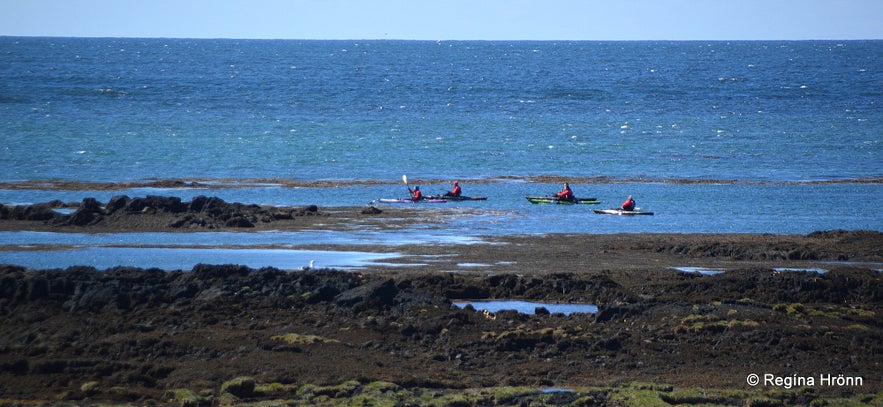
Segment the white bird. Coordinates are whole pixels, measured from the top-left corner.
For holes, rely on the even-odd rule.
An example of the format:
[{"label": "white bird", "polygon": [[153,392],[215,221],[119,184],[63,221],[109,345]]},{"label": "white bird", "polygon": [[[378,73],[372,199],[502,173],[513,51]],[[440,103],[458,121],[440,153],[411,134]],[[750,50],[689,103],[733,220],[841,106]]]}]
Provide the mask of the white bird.
[{"label": "white bird", "polygon": [[303,271],[308,271],[314,268],[314,266],[315,260],[311,260],[308,266],[301,267]]}]

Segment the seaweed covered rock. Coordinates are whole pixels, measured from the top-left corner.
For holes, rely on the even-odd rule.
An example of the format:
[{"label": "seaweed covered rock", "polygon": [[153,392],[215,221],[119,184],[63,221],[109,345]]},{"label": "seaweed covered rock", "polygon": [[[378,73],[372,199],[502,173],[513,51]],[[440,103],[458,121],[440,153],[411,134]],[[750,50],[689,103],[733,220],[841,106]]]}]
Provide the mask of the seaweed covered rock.
[{"label": "seaweed covered rock", "polygon": [[[29,221],[40,221],[55,227],[73,226],[80,227],[96,226],[106,228],[162,229],[166,228],[181,229],[255,228],[258,223],[268,223],[280,220],[292,220],[297,217],[312,216],[328,216],[315,205],[294,208],[290,207],[274,207],[237,203],[229,203],[218,197],[197,196],[187,203],[178,197],[152,195],[132,198],[125,195],[120,195],[112,197],[105,205],[94,198],[85,198],[81,202],[68,205],[57,201],[28,205],[10,206],[0,205],[0,220]],[[74,212],[68,214],[54,209],[69,207],[76,208]]]}]

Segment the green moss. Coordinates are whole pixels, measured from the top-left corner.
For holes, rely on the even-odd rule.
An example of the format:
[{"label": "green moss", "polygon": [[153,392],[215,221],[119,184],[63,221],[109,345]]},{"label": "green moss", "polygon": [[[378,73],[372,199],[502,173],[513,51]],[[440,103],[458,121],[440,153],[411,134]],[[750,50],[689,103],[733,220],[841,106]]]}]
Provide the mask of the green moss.
[{"label": "green moss", "polygon": [[241,405],[240,400],[234,395],[230,393],[222,393],[218,398],[218,406],[232,406]]},{"label": "green moss", "polygon": [[313,395],[318,387],[319,386],[317,386],[313,384],[304,384],[296,391],[296,395],[300,397],[309,397]]},{"label": "green moss", "polygon": [[[253,407],[286,406],[290,407],[320,405],[327,406],[373,406],[377,407],[413,405],[430,406],[523,405],[537,406],[560,405],[607,405],[645,407],[659,407],[673,405],[740,405],[756,407],[774,407],[798,404],[821,406],[852,406],[883,405],[883,393],[861,394],[848,398],[819,395],[805,389],[730,389],[676,388],[667,384],[648,382],[627,383],[613,387],[574,387],[565,399],[556,394],[544,393],[541,388],[510,386],[460,389],[446,388],[404,388],[394,382],[378,381],[362,384],[357,381],[350,381],[331,386],[303,385],[299,387],[279,383],[255,384],[251,396],[238,396],[232,392],[238,386],[248,388],[252,378],[240,377],[222,384],[223,393],[216,395],[212,390],[198,395],[189,389],[179,389],[167,392],[162,398],[169,403],[187,407],[218,406],[249,406]],[[0,400],[0,405],[33,405],[7,400]],[[732,321],[713,322],[734,323]]]},{"label": "green moss", "polygon": [[207,406],[211,405],[211,398],[199,395],[188,389],[177,389],[172,391],[170,396],[180,407],[192,407]]},{"label": "green moss", "polygon": [[474,405],[474,404],[467,395],[458,393],[453,394],[447,394],[439,395],[429,400],[425,400],[425,404],[421,403],[421,405],[436,407],[452,406],[453,407],[468,407]]},{"label": "green moss", "polygon": [[804,305],[800,303],[795,303],[793,304],[789,304],[786,310],[787,314],[801,314],[805,313],[806,309]]},{"label": "green moss", "polygon": [[752,407],[777,407],[785,405],[783,401],[778,399],[763,396],[749,397],[745,405]]},{"label": "green moss", "polygon": [[[675,326],[674,333],[678,334],[682,334],[706,332],[722,332],[728,329],[748,327],[746,328],[751,328],[759,326],[759,322],[751,320],[725,319],[713,314],[692,314],[682,319],[679,324]],[[727,312],[727,317],[732,317],[738,314],[734,309]]]},{"label": "green moss", "polygon": [[663,393],[659,395],[660,400],[672,405],[689,404],[714,405],[732,404],[733,401],[737,401],[741,398],[734,394],[727,394],[719,391],[697,388],[677,390],[668,393]]},{"label": "green moss", "polygon": [[228,393],[238,397],[248,397],[254,395],[256,384],[254,379],[250,377],[242,376],[233,379],[222,384],[220,391],[221,394]]},{"label": "green moss", "polygon": [[289,333],[282,335],[277,335],[270,337],[273,340],[283,341],[290,344],[301,345],[307,345],[321,343],[319,344],[335,343],[339,343],[339,341],[334,339],[329,339],[324,337],[313,335],[306,335],[294,333]]},{"label": "green moss", "polygon": [[357,382],[349,382],[351,386],[357,386],[350,391],[357,393],[355,396],[349,397],[347,405],[351,405],[383,407],[392,407],[400,404],[400,401],[410,399],[414,397],[413,393],[403,389],[395,383],[380,381],[375,381],[360,387]]},{"label": "green moss", "polygon": [[856,308],[849,308],[845,311],[847,315],[865,318],[876,318],[876,313],[872,310],[867,310]]},{"label": "green moss", "polygon": [[692,323],[701,322],[715,322],[720,320],[721,318],[716,315],[712,314],[691,314],[681,320],[681,324],[687,325]]},{"label": "green moss", "polygon": [[398,391],[401,387],[395,383],[383,381],[376,381],[367,384],[363,386],[363,392],[375,394],[381,394],[389,392],[394,392]]},{"label": "green moss", "polygon": [[539,392],[537,388],[521,387],[498,387],[493,389],[491,395],[494,401],[498,405],[507,405],[513,403],[517,398],[532,394],[538,394]]},{"label": "green moss", "polygon": [[866,407],[869,405],[880,405],[878,404],[869,404],[863,403],[858,400],[853,399],[837,398],[819,398],[812,400],[809,405],[812,407]]},{"label": "green moss", "polygon": [[98,392],[100,386],[99,382],[95,381],[91,381],[85,383],[81,385],[80,390],[84,395],[92,395]]},{"label": "green moss", "polygon": [[347,398],[352,396],[361,386],[358,381],[348,381],[341,384],[334,386],[317,387],[312,392],[317,396],[327,396],[331,398]]},{"label": "green moss", "polygon": [[640,382],[633,382],[635,383],[630,383],[623,387],[629,388],[633,388],[639,390],[650,390],[658,392],[670,392],[674,390],[674,386],[667,384]]},{"label": "green moss", "polygon": [[729,328],[743,327],[752,328],[760,326],[759,322],[751,320],[737,320],[728,320],[727,324]]},{"label": "green moss", "polygon": [[623,389],[620,389],[610,394],[610,401],[617,405],[641,407],[667,407],[671,406],[660,398],[660,393],[657,391],[646,389],[627,388]]},{"label": "green moss", "polygon": [[297,390],[296,386],[290,385],[286,385],[276,382],[268,384],[256,384],[254,391],[256,394],[266,396],[286,396],[290,394],[292,395],[296,394]]}]

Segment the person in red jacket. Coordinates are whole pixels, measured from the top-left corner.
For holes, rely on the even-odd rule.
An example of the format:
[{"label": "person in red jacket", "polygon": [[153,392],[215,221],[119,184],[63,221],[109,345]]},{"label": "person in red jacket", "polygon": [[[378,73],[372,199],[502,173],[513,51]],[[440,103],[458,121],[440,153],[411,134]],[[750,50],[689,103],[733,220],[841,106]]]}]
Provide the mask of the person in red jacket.
[{"label": "person in red jacket", "polygon": [[621,205],[621,209],[625,211],[632,211],[635,209],[636,203],[632,197],[633,196],[629,195],[626,201]]},{"label": "person in red jacket", "polygon": [[444,194],[445,197],[460,197],[462,192],[461,188],[458,181],[454,181],[452,190]]},{"label": "person in red jacket", "polygon": [[412,191],[409,187],[409,191],[411,194],[411,200],[413,201],[417,201],[423,199],[422,193],[419,186],[415,186],[415,187]]},{"label": "person in red jacket", "polygon": [[556,194],[557,198],[560,200],[567,201],[571,201],[574,199],[574,195],[568,183],[566,182],[565,181],[562,191]]}]

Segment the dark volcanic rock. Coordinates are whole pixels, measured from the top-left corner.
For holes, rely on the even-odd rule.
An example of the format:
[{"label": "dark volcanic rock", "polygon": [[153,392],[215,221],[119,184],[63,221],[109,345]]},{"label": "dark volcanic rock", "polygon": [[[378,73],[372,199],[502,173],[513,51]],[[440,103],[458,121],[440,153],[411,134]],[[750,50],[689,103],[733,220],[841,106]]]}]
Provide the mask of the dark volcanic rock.
[{"label": "dark volcanic rock", "polygon": [[[678,386],[726,386],[749,371],[774,371],[786,363],[795,371],[815,372],[834,367],[866,378],[865,387],[851,390],[872,393],[880,390],[878,355],[883,351],[879,305],[883,298],[879,272],[846,268],[820,275],[812,273],[775,274],[765,269],[738,270],[714,276],[680,277],[667,272],[652,276],[626,273],[559,273],[530,276],[495,276],[425,273],[359,273],[328,270],[288,272],[272,268],[253,269],[238,265],[196,265],[191,272],[115,268],[102,271],[83,266],[59,270],[34,270],[0,264],[0,378],[4,399],[83,400],[87,404],[108,401],[166,405],[168,389],[222,389],[248,402],[280,397],[254,388],[255,382],[332,385],[353,379],[365,383],[381,380],[404,385],[448,386],[463,385],[583,386],[614,383],[663,381]],[[631,302],[601,302],[597,315],[499,312],[491,314],[452,307],[447,294],[471,294],[503,299],[519,294],[554,302],[591,302],[601,298],[629,298]],[[342,387],[324,387],[336,394],[347,391]],[[712,364],[720,376],[707,374]]]},{"label": "dark volcanic rock", "polygon": [[125,195],[119,195],[111,198],[105,206],[105,212],[110,215],[111,214],[126,207],[129,203],[131,199]]},{"label": "dark volcanic rock", "polygon": [[335,300],[338,305],[352,307],[358,309],[362,309],[393,304],[398,290],[394,281],[390,279],[379,281],[372,281],[346,291],[336,296]]},{"label": "dark volcanic rock", "polygon": [[361,214],[368,215],[374,215],[383,213],[383,211],[373,206],[369,206],[362,209]]},{"label": "dark volcanic rock", "polygon": [[35,221],[44,221],[51,220],[62,215],[54,211],[52,205],[48,204],[37,204],[33,205],[24,205],[12,206],[0,205],[0,219]]},{"label": "dark volcanic rock", "polygon": [[80,204],[72,204],[78,208],[74,213],[67,215],[56,212],[53,208],[68,206],[58,201],[31,205],[11,206],[0,205],[0,220],[42,221],[51,226],[76,226],[81,227],[92,226],[151,229],[160,229],[165,228],[186,229],[254,228],[260,222],[268,223],[280,220],[291,220],[299,216],[326,216],[315,204],[300,208],[266,207],[236,203],[228,203],[217,197],[196,196],[191,202],[182,202],[181,198],[151,195],[133,198],[123,195],[113,197],[105,206],[93,198],[85,198]]},{"label": "dark volcanic rock", "polygon": [[104,212],[99,202],[93,198],[85,198],[75,212],[66,218],[66,223],[77,226],[84,226],[96,223],[104,216]]},{"label": "dark volcanic rock", "polygon": [[144,198],[135,198],[129,201],[126,207],[127,211],[132,212],[143,212],[148,209],[156,211],[176,213],[179,213],[187,211],[188,205],[181,202],[181,199],[177,197],[169,197],[149,195]]},{"label": "dark volcanic rock", "polygon": [[235,216],[225,221],[225,226],[230,227],[247,228],[251,228],[255,226],[254,223],[242,216]]},{"label": "dark volcanic rock", "polygon": [[198,264],[192,269],[192,273],[197,277],[205,280],[218,279],[235,278],[248,276],[251,273],[252,269],[241,265],[214,265]]},{"label": "dark volcanic rock", "polygon": [[595,322],[606,322],[617,318],[621,319],[626,318],[643,313],[643,312],[652,305],[648,303],[641,303],[637,304],[605,304],[599,307],[598,311],[595,316]]}]

